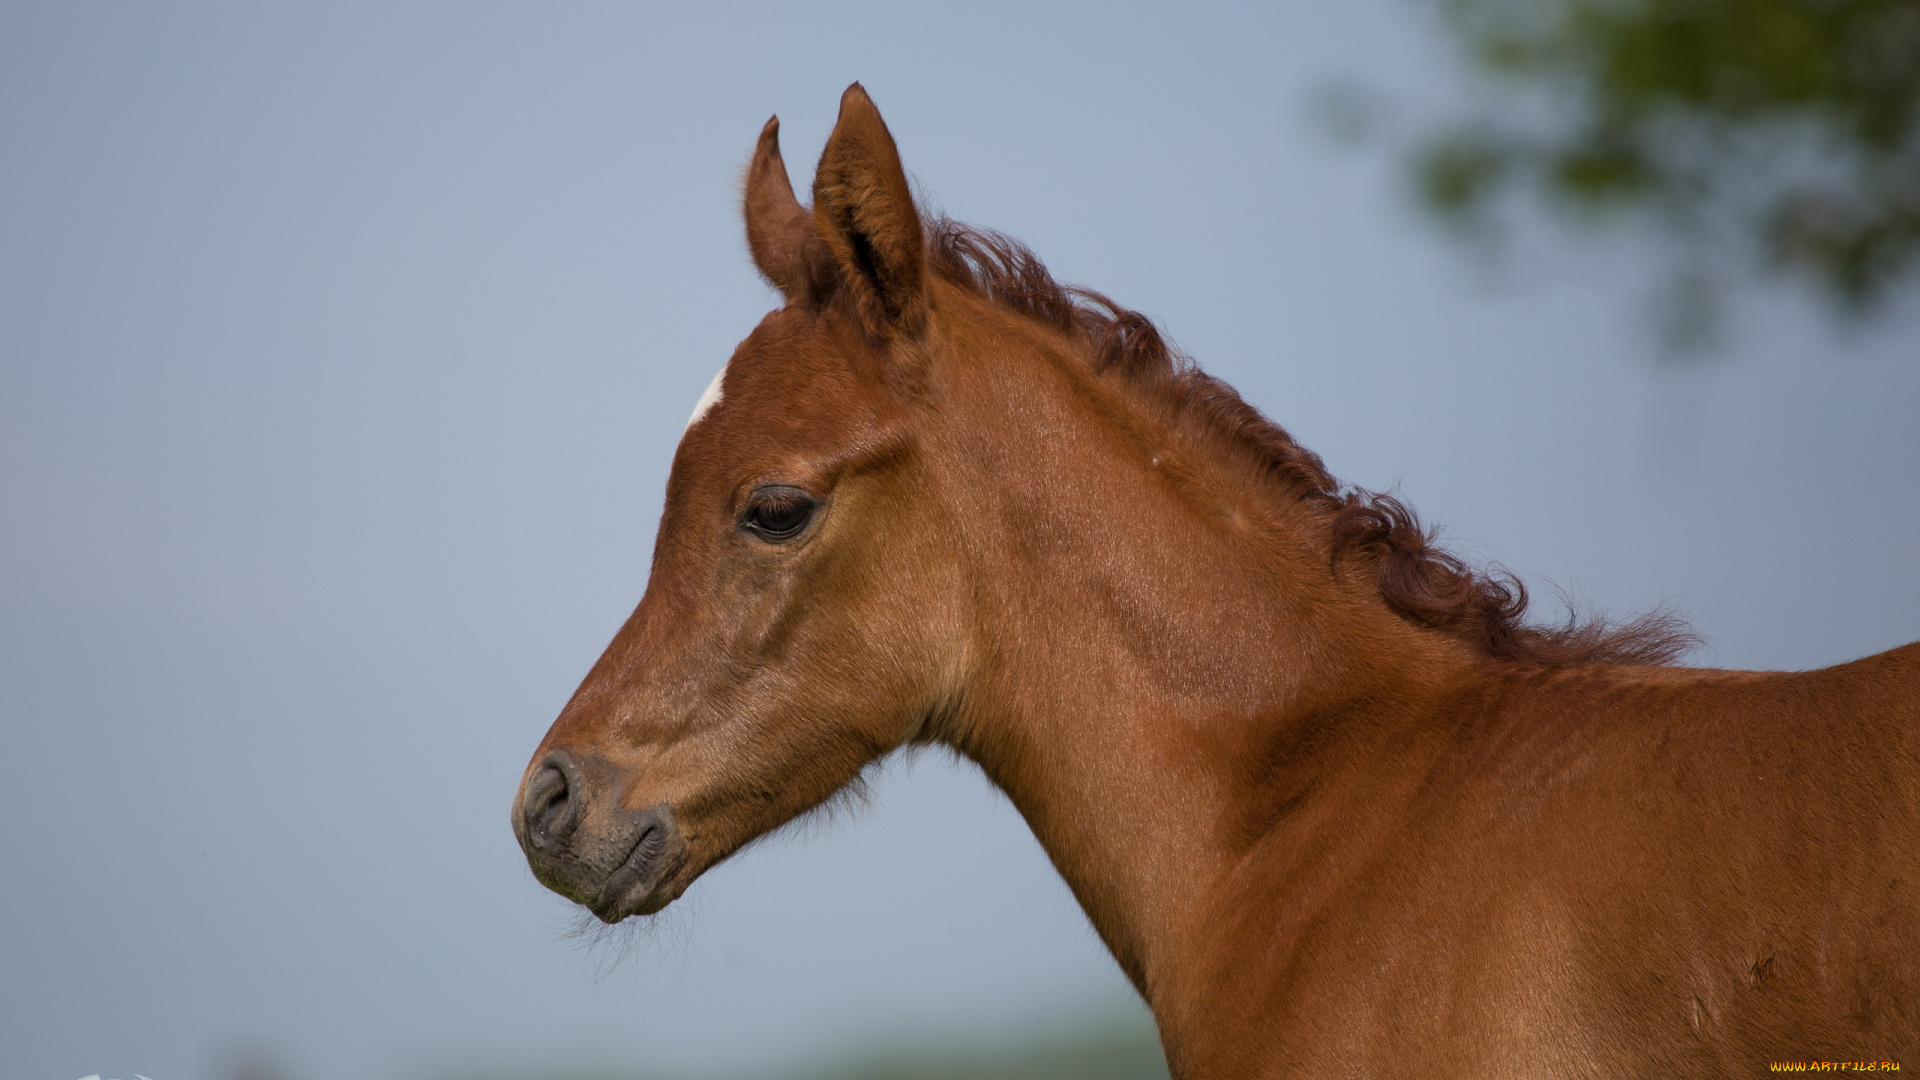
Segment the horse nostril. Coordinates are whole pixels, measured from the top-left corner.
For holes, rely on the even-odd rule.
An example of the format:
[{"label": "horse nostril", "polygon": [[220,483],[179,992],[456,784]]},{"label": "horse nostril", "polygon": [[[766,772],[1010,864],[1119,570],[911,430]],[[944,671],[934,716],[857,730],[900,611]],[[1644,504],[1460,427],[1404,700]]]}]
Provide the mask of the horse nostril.
[{"label": "horse nostril", "polygon": [[551,844],[563,844],[578,822],[577,803],[573,773],[564,757],[556,752],[528,782],[524,804],[526,834],[533,848],[544,849]]}]

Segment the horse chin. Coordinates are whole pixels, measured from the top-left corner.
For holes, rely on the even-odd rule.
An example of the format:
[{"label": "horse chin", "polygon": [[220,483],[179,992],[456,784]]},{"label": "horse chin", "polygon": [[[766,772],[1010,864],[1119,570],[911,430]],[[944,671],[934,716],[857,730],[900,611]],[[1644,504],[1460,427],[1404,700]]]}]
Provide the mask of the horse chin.
[{"label": "horse chin", "polygon": [[648,916],[656,914],[668,906],[682,894],[684,888],[675,883],[665,883],[654,887],[636,886],[619,893],[610,890],[594,901],[585,905],[595,918],[609,926],[635,916]]},{"label": "horse chin", "polygon": [[610,925],[632,915],[655,913],[676,898],[684,887],[678,880],[687,862],[688,849],[669,808],[664,804],[637,813],[633,837],[622,842],[627,851],[590,898],[578,897],[597,918]]},{"label": "horse chin", "polygon": [[678,834],[671,834],[669,847],[662,847],[643,841],[637,844],[627,860],[610,875],[595,898],[585,905],[598,919],[610,925],[636,915],[651,915],[663,909],[684,892],[685,884],[679,879],[686,860],[685,846],[678,843]]}]

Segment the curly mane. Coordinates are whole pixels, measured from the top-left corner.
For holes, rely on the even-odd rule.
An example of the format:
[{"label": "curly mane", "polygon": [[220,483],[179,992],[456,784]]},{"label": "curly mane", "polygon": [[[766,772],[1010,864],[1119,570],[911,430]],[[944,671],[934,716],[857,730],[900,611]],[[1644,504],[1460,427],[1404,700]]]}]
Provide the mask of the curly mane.
[{"label": "curly mane", "polygon": [[1499,568],[1477,569],[1437,545],[1434,531],[1422,526],[1411,509],[1392,496],[1339,484],[1318,457],[1246,402],[1229,385],[1205,373],[1168,345],[1151,320],[1093,291],[1058,283],[1029,248],[1001,234],[938,218],[927,222],[929,268],[942,278],[1006,309],[1047,323],[1082,341],[1091,351],[1096,372],[1126,380],[1181,421],[1211,432],[1258,474],[1300,502],[1322,508],[1330,517],[1333,563],[1361,563],[1373,569],[1381,597],[1401,618],[1457,637],[1487,657],[1547,666],[1587,663],[1668,664],[1699,643],[1683,621],[1669,613],[1655,612],[1621,624],[1571,615],[1563,625],[1545,626],[1525,621],[1528,593],[1519,578]]}]

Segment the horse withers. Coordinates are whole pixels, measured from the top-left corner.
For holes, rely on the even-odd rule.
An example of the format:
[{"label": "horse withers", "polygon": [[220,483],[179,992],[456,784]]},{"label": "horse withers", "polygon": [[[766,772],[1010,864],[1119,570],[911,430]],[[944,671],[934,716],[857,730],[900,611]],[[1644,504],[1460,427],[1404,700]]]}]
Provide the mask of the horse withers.
[{"label": "horse withers", "polygon": [[1166,346],[1150,322],[1094,293],[1060,286],[1014,241],[920,213],[881,115],[855,84],[817,167],[810,209],[796,201],[769,121],[747,172],[744,218],[754,263],[786,299],[739,344],[676,449],[647,592],[533,754],[512,812],[515,830],[537,878],[609,922],[659,910],[740,846],[822,804],[878,759],[907,744],[941,743],[974,760],[1018,807],[1156,1019],[1175,1077],[1755,1076],[1777,1061],[1920,1062],[1920,645],[1806,674],[1717,671],[1670,666],[1688,640],[1670,621],[1544,627],[1524,621],[1525,592],[1440,550],[1399,501],[1337,485],[1315,455]]}]

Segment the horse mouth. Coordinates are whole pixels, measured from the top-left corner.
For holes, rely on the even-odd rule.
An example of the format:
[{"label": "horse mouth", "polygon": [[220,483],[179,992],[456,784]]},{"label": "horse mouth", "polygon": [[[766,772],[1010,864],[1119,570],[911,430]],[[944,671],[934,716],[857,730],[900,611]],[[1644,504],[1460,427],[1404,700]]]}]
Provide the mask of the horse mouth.
[{"label": "horse mouth", "polygon": [[678,896],[680,890],[671,887],[670,882],[684,861],[686,847],[669,813],[662,807],[638,831],[626,856],[607,877],[594,900],[585,906],[604,923],[614,924],[630,916],[651,914],[660,910]]}]

